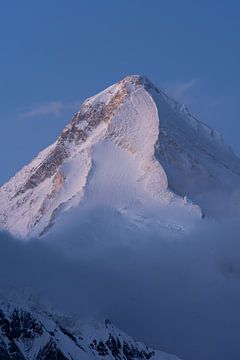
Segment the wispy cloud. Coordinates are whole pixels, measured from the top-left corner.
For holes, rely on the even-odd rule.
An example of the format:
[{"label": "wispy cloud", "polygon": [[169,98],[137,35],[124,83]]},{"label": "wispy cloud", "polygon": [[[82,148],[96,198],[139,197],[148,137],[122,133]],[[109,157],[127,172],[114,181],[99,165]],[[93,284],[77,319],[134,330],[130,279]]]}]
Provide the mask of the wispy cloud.
[{"label": "wispy cloud", "polygon": [[20,113],[20,118],[32,118],[50,115],[54,116],[58,116],[62,115],[65,111],[76,111],[79,107],[81,103],[81,101],[68,102],[65,102],[57,100],[58,101],[51,101],[43,103],[42,104],[32,105],[25,109]]},{"label": "wispy cloud", "polygon": [[170,96],[178,101],[183,102],[191,102],[192,93],[196,90],[199,85],[200,87],[201,79],[199,78],[194,78],[187,81],[177,82],[172,82],[165,84],[165,89],[166,91]]}]

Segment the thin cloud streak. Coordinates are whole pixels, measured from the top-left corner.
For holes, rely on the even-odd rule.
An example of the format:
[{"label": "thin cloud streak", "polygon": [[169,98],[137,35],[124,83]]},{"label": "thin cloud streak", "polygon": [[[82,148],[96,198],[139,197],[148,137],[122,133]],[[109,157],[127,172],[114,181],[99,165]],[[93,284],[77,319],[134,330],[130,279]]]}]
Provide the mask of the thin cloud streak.
[{"label": "thin cloud streak", "polygon": [[188,81],[176,82],[172,82],[165,84],[165,90],[169,96],[173,97],[176,100],[182,102],[191,102],[191,96],[192,92],[196,90],[196,89],[200,84],[202,79],[198,78],[193,78]]},{"label": "thin cloud streak", "polygon": [[26,109],[20,114],[20,118],[25,119],[29,118],[33,118],[50,115],[53,116],[58,116],[62,115],[65,111],[76,111],[79,107],[81,103],[81,101],[68,102],[64,102],[59,100],[55,101],[51,101],[36,105],[28,106],[30,107]]}]

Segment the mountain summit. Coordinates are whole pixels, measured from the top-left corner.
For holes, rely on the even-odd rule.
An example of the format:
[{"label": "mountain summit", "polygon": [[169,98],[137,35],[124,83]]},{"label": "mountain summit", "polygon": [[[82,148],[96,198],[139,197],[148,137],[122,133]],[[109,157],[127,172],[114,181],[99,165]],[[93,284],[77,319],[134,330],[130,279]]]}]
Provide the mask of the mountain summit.
[{"label": "mountain summit", "polygon": [[63,214],[71,209],[79,209],[79,219],[88,218],[97,210],[100,215],[101,220],[110,213],[118,223],[122,221],[131,226],[139,227],[158,226],[168,231],[188,231],[207,209],[203,209],[195,203],[199,194],[218,188],[225,189],[240,181],[240,161],[229,147],[225,144],[221,135],[192,116],[186,107],[175,102],[145,77],[134,75],[124,79],[85,101],[55,142],[40,153],[30,164],[26,166],[4,185],[0,189],[0,227],[20,237],[41,236],[48,232]]}]

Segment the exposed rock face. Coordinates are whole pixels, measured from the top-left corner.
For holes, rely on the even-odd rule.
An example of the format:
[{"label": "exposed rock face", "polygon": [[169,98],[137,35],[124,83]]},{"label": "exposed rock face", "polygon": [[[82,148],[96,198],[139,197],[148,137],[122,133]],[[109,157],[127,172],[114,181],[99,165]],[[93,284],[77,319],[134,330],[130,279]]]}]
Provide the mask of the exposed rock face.
[{"label": "exposed rock face", "polygon": [[60,315],[51,313],[32,299],[24,303],[24,305],[17,305],[15,297],[14,302],[3,300],[0,305],[0,360],[7,360],[77,360],[81,359],[86,360],[96,359],[121,360],[177,360],[177,357],[153,350],[143,344],[136,342],[130,337],[118,329],[107,320],[102,323],[82,323],[78,320]]},{"label": "exposed rock face", "polygon": [[54,175],[63,162],[68,156],[68,154],[67,150],[64,146],[63,144],[57,144],[57,145],[51,152],[48,156],[35,170],[27,180],[19,189],[14,196],[16,197],[20,195],[20,194],[24,194],[27,190],[33,189],[36,187],[47,178],[49,178],[53,175]]},{"label": "exposed rock face", "polygon": [[69,125],[64,128],[57,141],[53,149],[48,156],[35,170],[32,175],[28,178],[26,183],[21,187],[15,195],[16,196],[39,185],[41,182],[55,174],[65,159],[67,159],[71,154],[68,149],[70,144],[73,146],[77,146],[84,143],[88,138],[90,133],[103,121],[107,123],[110,121],[115,111],[122,103],[127,95],[127,90],[123,83],[123,85],[110,99],[108,103],[100,102],[93,103],[86,101],[81,108],[79,112],[74,115]]},{"label": "exposed rock face", "polygon": [[[194,118],[185,106],[180,105],[166,95],[146,78],[137,76],[129,76],[93,97],[86,100],[67,126],[63,130],[56,142],[42,152],[0,189],[0,228],[5,229],[18,236],[25,237],[38,236],[47,232],[55,222],[60,214],[74,207],[78,207],[92,192],[92,184],[98,182],[99,192],[93,196],[98,199],[100,191],[106,193],[101,202],[109,202],[110,193],[113,199],[121,187],[118,203],[111,202],[111,207],[116,209],[120,207],[129,209],[132,204],[140,200],[145,208],[150,208],[151,201],[159,212],[159,206],[175,203],[181,213],[192,213],[194,217],[201,217],[200,208],[185,200],[184,197],[199,204],[203,209],[204,213],[208,215],[208,210],[198,196],[217,188],[227,191],[240,183],[240,161],[223,141],[219,134]],[[184,229],[186,225],[177,217],[174,227]],[[100,178],[95,177],[99,167],[104,169]],[[169,220],[160,219],[160,223],[169,227]],[[140,211],[137,209],[131,209],[131,213]],[[149,214],[142,214],[145,219]]]},{"label": "exposed rock face", "polygon": [[53,180],[54,184],[54,188],[56,192],[60,191],[60,190],[64,184],[64,177],[60,170],[58,170]]}]

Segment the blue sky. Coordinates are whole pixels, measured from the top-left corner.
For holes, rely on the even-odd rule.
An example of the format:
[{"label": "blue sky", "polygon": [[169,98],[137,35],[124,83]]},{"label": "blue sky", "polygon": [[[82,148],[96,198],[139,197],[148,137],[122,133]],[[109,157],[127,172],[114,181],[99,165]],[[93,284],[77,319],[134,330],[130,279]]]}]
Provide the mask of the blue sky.
[{"label": "blue sky", "polygon": [[0,0],[0,118],[1,126],[0,159],[1,170],[0,183],[4,182],[43,148],[54,140],[64,125],[78,108],[81,101],[116,81],[129,74],[144,74],[178,100],[187,104],[197,117],[222,132],[229,144],[240,154],[239,134],[240,130],[240,71],[240,2],[233,0],[201,0],[114,0]]}]

